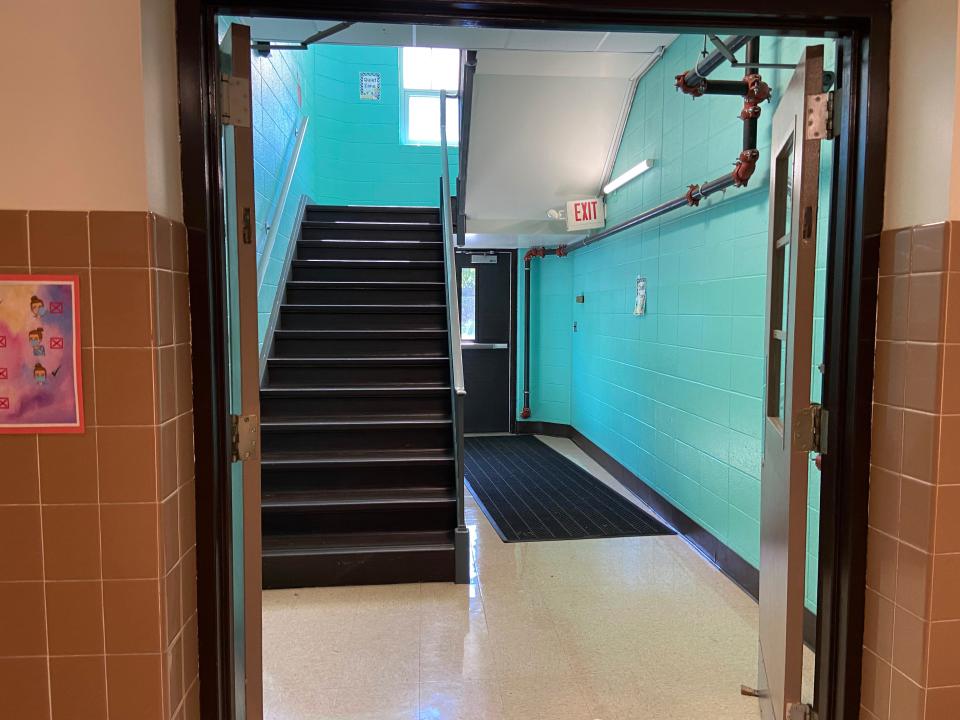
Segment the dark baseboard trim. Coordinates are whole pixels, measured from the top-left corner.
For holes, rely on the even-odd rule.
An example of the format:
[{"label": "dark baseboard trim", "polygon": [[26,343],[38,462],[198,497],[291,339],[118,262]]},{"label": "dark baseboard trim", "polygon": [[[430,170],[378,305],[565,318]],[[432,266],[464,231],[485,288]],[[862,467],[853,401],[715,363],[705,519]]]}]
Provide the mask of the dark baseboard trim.
[{"label": "dark baseboard trim", "polygon": [[[569,425],[531,421],[517,421],[517,432],[568,438],[675,529],[718,567],[723,573],[756,601],[759,597],[759,571],[730,548],[648,485],[640,478],[575,428]],[[809,609],[804,608],[804,641],[810,648],[815,649],[817,618]]]},{"label": "dark baseboard trim", "polygon": [[573,427],[567,424],[536,421],[526,421],[520,420],[516,422],[516,434],[536,434],[556,437],[571,438],[575,431]]}]

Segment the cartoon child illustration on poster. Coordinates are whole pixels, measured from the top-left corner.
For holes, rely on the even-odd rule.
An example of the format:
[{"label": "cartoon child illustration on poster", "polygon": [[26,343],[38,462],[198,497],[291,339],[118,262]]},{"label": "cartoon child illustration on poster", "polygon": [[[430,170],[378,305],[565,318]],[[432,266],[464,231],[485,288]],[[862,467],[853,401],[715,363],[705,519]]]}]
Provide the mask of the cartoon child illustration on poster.
[{"label": "cartoon child illustration on poster", "polygon": [[47,310],[45,304],[42,299],[41,299],[35,295],[30,298],[30,310],[33,317],[40,318],[46,315]]},{"label": "cartoon child illustration on poster", "polygon": [[0,433],[81,433],[84,428],[80,358],[79,314],[79,277],[74,275],[57,276],[0,274]]},{"label": "cartoon child illustration on poster", "polygon": [[45,356],[45,349],[42,343],[43,339],[43,328],[37,328],[28,332],[28,339],[33,349],[34,356]]}]

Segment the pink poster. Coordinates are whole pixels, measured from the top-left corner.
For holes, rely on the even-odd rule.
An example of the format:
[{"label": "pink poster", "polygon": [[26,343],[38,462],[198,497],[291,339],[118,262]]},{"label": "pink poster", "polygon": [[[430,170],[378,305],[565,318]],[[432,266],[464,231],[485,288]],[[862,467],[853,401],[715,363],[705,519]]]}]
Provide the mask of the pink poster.
[{"label": "pink poster", "polygon": [[63,276],[33,275],[0,275],[0,433],[67,433],[82,432],[84,427],[80,362],[79,313],[79,277],[74,275]]}]

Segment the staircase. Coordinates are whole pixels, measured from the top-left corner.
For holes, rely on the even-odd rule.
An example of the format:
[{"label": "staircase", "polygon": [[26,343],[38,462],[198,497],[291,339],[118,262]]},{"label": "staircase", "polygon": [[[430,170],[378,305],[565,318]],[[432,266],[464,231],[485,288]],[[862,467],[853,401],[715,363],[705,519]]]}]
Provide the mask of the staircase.
[{"label": "staircase", "polygon": [[454,532],[457,514],[443,241],[438,210],[429,208],[309,207],[306,212],[285,287],[261,389],[262,463],[263,585],[269,588],[454,580]]}]

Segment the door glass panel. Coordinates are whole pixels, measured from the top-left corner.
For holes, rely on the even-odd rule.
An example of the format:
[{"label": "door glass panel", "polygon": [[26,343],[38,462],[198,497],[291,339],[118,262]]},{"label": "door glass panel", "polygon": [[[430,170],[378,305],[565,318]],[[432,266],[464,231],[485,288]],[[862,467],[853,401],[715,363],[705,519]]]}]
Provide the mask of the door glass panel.
[{"label": "door glass panel", "polygon": [[476,340],[476,268],[461,268],[461,301],[460,305],[461,315],[461,339],[466,340]]},{"label": "door glass panel", "polygon": [[770,315],[770,348],[768,372],[767,414],[782,432],[785,421],[786,376],[788,345],[786,341],[788,336],[790,279],[790,246],[792,226],[793,202],[794,143],[792,137],[784,145],[777,159],[774,193],[773,237],[772,284]]}]

